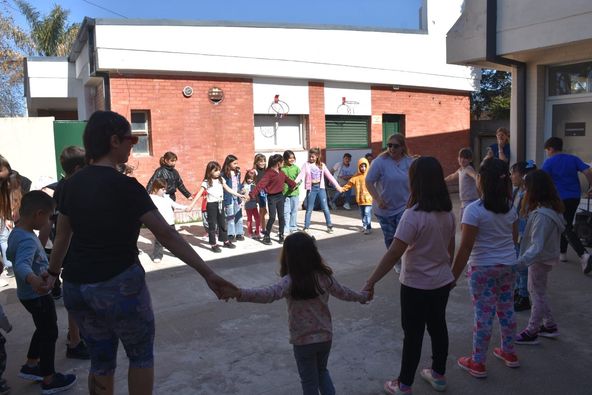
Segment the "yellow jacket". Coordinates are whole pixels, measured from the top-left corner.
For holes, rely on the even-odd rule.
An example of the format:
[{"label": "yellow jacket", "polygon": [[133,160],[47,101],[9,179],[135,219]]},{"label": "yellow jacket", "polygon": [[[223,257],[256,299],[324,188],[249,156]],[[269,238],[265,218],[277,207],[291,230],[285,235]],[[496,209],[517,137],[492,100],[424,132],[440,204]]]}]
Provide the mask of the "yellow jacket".
[{"label": "yellow jacket", "polygon": [[[355,175],[351,177],[347,184],[342,187],[344,192],[349,190],[354,186],[356,190],[356,201],[358,205],[372,205],[373,200],[372,197],[366,188],[365,181],[366,175],[369,168],[369,163],[365,158],[361,158],[358,162],[358,171]],[[360,170],[360,167],[363,163],[366,165],[366,170],[363,174]]]}]

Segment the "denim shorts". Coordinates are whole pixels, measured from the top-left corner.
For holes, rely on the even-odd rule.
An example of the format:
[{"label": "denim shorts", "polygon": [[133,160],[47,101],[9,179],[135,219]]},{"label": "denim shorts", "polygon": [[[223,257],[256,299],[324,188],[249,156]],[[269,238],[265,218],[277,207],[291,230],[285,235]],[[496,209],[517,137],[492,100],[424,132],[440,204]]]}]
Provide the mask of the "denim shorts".
[{"label": "denim shorts", "polygon": [[153,349],[155,330],[154,316],[149,292],[145,280],[145,271],[140,265],[134,264],[123,272],[107,281],[89,284],[77,284],[64,281],[64,305],[80,327],[81,334],[88,346],[91,358],[91,373],[102,376],[109,376],[114,374],[119,340],[121,340],[129,360],[129,366],[133,368],[152,368],[154,364]]}]

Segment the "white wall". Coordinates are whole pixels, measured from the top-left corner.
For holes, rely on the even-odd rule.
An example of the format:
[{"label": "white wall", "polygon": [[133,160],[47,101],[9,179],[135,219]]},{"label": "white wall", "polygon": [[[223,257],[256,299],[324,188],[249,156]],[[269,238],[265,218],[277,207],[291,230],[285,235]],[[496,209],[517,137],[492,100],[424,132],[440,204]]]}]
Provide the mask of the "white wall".
[{"label": "white wall", "polygon": [[[371,90],[369,85],[345,83],[327,82],[324,89],[325,113],[327,115],[372,115],[371,104]],[[346,99],[346,104],[342,105],[344,96]]]},{"label": "white wall", "polygon": [[54,117],[41,117],[37,118],[0,118],[0,140],[2,144],[0,148],[0,154],[8,160],[12,168],[30,179],[34,185],[40,177],[47,177],[56,178],[57,172],[55,161],[55,152],[53,126]]},{"label": "white wall", "polygon": [[284,102],[289,106],[289,114],[309,114],[309,96],[308,81],[280,79],[258,78],[253,78],[253,98],[254,114],[275,114],[270,110],[270,106],[273,101],[275,95],[279,95],[279,99]]}]

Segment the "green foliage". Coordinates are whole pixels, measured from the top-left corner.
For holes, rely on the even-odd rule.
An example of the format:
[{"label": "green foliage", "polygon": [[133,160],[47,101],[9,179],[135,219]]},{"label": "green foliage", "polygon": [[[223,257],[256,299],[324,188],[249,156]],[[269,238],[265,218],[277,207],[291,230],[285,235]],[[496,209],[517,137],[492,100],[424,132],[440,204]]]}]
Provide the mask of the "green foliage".
[{"label": "green foliage", "polygon": [[511,79],[511,73],[494,70],[482,69],[481,74],[481,89],[477,92],[472,93],[471,98],[471,112],[474,119],[509,119],[510,113]]}]

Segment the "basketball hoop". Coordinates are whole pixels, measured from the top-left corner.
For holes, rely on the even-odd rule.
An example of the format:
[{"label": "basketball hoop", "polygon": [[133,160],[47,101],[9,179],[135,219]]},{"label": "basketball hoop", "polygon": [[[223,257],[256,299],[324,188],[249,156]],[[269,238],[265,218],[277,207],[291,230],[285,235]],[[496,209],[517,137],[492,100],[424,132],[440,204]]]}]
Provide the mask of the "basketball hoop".
[{"label": "basketball hoop", "polygon": [[349,115],[355,114],[355,106],[359,104],[359,102],[357,101],[349,101],[345,98],[347,97],[342,97],[342,101],[340,105],[337,107],[336,111],[338,114]]},{"label": "basketball hoop", "polygon": [[289,106],[286,102],[279,99],[279,95],[277,94],[276,94],[271,104],[270,105],[268,112],[270,115],[274,115],[276,118],[280,119],[288,115],[289,111]]}]

